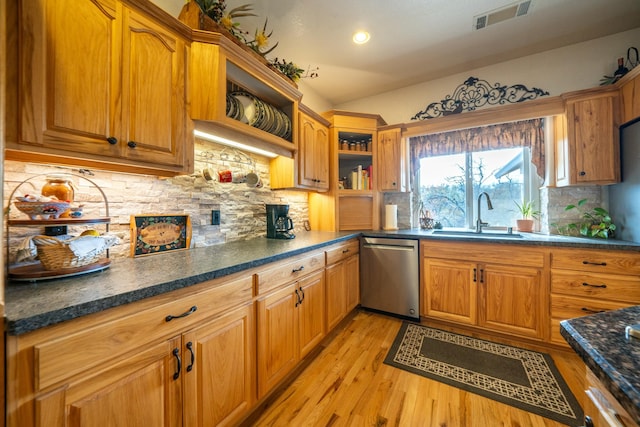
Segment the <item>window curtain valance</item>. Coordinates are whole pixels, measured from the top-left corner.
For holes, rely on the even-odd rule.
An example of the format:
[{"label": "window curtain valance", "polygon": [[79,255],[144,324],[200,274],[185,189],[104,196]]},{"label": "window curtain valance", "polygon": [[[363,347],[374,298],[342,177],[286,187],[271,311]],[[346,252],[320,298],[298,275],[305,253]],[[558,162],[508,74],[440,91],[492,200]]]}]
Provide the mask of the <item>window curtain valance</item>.
[{"label": "window curtain valance", "polygon": [[535,166],[540,177],[544,178],[545,172],[544,137],[544,118],[528,120],[487,126],[434,134],[410,137],[411,165],[413,175],[418,171],[420,158],[442,155],[457,154],[465,152],[483,151],[506,148],[523,147],[530,147],[531,161]]}]

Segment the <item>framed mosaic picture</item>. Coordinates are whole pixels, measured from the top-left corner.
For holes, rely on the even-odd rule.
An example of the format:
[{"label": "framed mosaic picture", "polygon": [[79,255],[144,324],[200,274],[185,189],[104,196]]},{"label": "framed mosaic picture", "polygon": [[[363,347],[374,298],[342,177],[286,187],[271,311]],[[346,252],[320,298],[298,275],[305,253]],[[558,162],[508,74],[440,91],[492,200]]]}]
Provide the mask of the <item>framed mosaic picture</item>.
[{"label": "framed mosaic picture", "polygon": [[132,215],[130,220],[131,238],[131,256],[135,257],[176,250],[188,249],[190,247],[191,235],[191,223],[189,215],[183,214],[169,214],[147,215]]}]

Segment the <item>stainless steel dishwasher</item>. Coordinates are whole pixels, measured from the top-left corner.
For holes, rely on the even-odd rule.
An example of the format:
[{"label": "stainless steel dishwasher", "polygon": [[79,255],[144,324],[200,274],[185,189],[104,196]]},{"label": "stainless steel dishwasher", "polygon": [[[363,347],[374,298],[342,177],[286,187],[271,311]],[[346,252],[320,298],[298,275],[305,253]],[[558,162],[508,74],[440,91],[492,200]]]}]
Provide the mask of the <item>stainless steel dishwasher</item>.
[{"label": "stainless steel dishwasher", "polygon": [[362,237],[360,243],[360,275],[361,303],[362,307],[415,319],[419,319],[419,269],[418,240],[372,237]]}]

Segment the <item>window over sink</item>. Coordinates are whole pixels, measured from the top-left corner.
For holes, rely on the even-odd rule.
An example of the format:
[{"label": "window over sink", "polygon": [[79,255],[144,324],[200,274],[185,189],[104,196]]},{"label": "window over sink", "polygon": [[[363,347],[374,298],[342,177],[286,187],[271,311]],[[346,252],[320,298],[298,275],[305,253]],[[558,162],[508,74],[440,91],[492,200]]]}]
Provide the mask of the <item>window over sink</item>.
[{"label": "window over sink", "polygon": [[543,182],[544,170],[544,145],[543,118],[524,121],[410,138],[412,169],[414,180],[415,199],[422,208],[430,211],[432,217],[446,227],[473,228],[478,212],[477,197],[483,192],[489,193],[494,209],[489,211],[485,202],[481,203],[482,219],[491,226],[512,227],[521,216],[515,203],[533,201],[536,208],[540,206],[538,189]]}]

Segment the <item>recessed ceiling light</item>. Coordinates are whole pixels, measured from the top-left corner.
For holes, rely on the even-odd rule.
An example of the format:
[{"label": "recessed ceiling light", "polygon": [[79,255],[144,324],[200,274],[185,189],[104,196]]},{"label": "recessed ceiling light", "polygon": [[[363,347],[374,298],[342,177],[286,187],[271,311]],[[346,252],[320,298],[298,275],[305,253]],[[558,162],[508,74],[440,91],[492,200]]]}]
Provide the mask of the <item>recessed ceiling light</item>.
[{"label": "recessed ceiling light", "polygon": [[370,37],[369,33],[365,31],[359,31],[353,34],[353,42],[357,44],[363,44],[369,41]]}]

